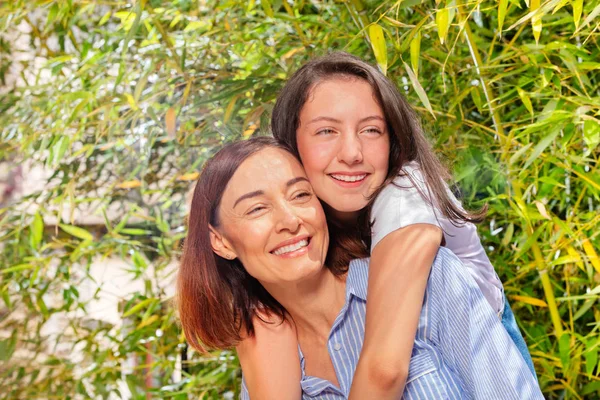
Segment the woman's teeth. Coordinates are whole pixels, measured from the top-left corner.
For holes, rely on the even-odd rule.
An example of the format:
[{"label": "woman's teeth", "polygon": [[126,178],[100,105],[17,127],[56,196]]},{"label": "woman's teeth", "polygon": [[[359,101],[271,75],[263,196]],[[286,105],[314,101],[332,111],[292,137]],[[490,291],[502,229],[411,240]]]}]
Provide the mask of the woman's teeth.
[{"label": "woman's teeth", "polygon": [[357,175],[351,176],[343,175],[331,174],[332,177],[337,180],[348,182],[354,182],[362,180],[366,177],[366,174],[361,175]]},{"label": "woman's teeth", "polygon": [[274,255],[281,255],[295,251],[308,245],[308,239],[304,239],[294,244],[286,246],[284,246],[274,251],[273,252]]}]

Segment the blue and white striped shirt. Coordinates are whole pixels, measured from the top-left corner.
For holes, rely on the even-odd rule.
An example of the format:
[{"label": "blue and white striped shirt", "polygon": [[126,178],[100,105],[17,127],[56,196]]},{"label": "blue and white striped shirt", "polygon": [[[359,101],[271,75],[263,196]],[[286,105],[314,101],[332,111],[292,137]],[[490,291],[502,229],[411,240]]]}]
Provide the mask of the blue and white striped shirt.
[{"label": "blue and white striped shirt", "polygon": [[[483,400],[500,399],[514,400],[543,399],[538,384],[517,348],[479,288],[464,266],[452,252],[441,247],[432,266],[409,367],[409,374],[402,398],[407,400],[456,399],[479,399]],[[300,350],[302,373],[301,387],[303,400],[322,399],[344,399],[348,397],[354,373],[363,343],[365,322],[369,259],[351,261],[346,284],[346,302],[332,326],[328,341],[328,349],[340,387],[318,377],[307,376],[304,371],[305,360]],[[241,400],[249,400],[249,395],[243,383]]]}]

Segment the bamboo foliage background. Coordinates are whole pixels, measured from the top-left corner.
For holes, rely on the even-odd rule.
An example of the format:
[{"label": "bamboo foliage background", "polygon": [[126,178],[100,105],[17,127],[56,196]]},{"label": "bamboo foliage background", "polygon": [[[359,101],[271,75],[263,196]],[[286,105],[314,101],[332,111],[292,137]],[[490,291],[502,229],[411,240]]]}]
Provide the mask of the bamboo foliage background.
[{"label": "bamboo foliage background", "polygon": [[[49,173],[42,190],[0,205],[0,352],[1,398],[123,397],[128,390],[133,397],[220,398],[234,395],[239,387],[239,366],[232,351],[203,356],[186,351],[166,287],[173,274],[168,267],[178,257],[185,234],[185,197],[206,158],[226,142],[268,131],[269,116],[275,97],[289,75],[311,57],[342,49],[376,63],[402,90],[420,114],[431,141],[453,171],[468,207],[489,204],[490,212],[479,233],[501,278],[531,351],[542,388],[548,398],[600,398],[599,360],[600,232],[600,91],[599,2],[578,0],[422,1],[277,1],[143,0],[137,1],[19,0],[0,4],[0,161],[5,165],[43,166]],[[86,322],[83,315],[101,288],[89,299],[79,295],[82,285],[95,285],[89,272],[93,261],[117,256],[130,265],[124,273],[143,284],[139,293],[120,299],[124,326]],[[69,320],[69,329],[57,337],[44,336],[44,326],[58,314]],[[93,226],[81,226],[77,212],[94,213],[102,222]],[[124,373],[130,355],[147,361]],[[184,367],[179,380],[172,378],[182,354]],[[83,358],[75,361],[69,351],[82,352]]]}]

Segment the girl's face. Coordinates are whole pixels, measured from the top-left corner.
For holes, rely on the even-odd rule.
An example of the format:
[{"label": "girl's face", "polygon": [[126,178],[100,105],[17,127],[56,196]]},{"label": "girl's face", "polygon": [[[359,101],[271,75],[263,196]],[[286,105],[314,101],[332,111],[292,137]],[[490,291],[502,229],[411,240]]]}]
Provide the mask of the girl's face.
[{"label": "girl's face", "polygon": [[389,161],[390,143],[387,127],[383,112],[376,100],[372,89],[368,82],[361,79],[339,77],[320,82],[310,92],[308,98],[300,113],[300,122],[296,133],[298,150],[307,175],[317,196],[336,212],[336,217],[343,219],[355,217],[368,203],[369,196],[383,183],[387,175]]},{"label": "girl's face", "polygon": [[275,148],[266,148],[251,156],[242,163],[232,177],[224,191],[219,210],[219,229],[211,228],[211,240],[214,251],[221,256],[227,258],[237,257],[248,272],[265,286],[301,281],[322,271],[328,249],[329,239],[325,215],[301,165],[295,157],[286,151]]}]

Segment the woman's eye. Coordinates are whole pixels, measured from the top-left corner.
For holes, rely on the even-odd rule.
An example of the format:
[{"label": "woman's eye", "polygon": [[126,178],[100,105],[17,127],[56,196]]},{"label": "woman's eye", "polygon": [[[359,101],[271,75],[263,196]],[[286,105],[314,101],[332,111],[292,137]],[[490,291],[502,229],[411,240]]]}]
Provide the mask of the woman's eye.
[{"label": "woman's eye", "polygon": [[250,215],[255,214],[264,209],[266,208],[263,206],[258,206],[251,209],[247,212],[247,215]]},{"label": "woman's eye", "polygon": [[294,199],[306,199],[311,197],[313,195],[309,192],[301,192],[294,196]]}]

